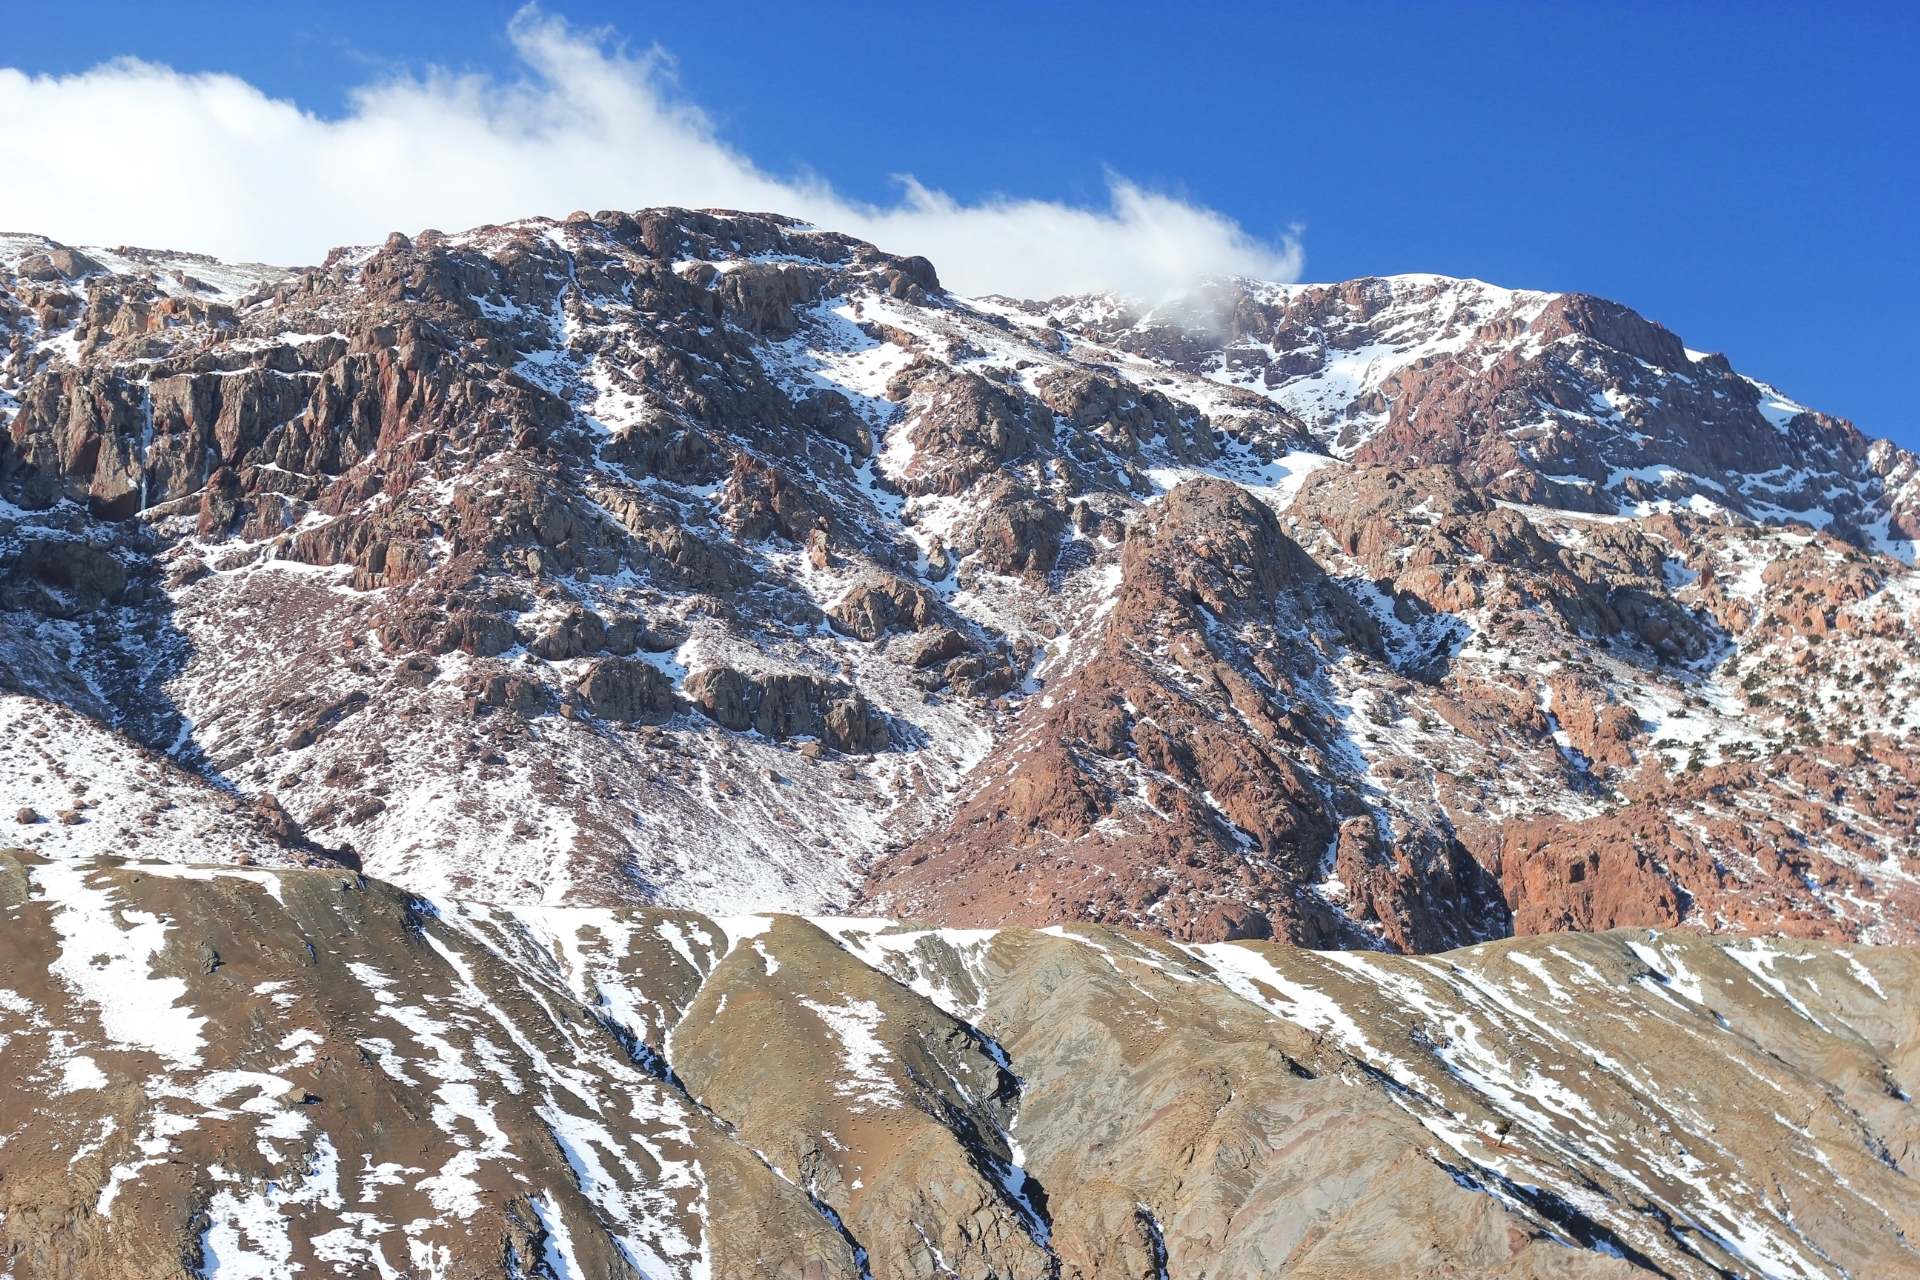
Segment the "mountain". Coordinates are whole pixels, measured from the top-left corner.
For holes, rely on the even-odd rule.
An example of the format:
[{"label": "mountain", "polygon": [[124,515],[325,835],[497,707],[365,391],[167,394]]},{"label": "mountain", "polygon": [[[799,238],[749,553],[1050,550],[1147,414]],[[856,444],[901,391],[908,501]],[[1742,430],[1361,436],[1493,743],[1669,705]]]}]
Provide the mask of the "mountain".
[{"label": "mountain", "polygon": [[1153,310],[1108,298],[958,299],[930,264],[775,216],[653,209],[394,238],[295,272],[150,251],[73,249],[24,235],[0,242],[0,498],[0,716],[12,841],[39,851],[355,864],[420,892],[497,902],[876,912],[978,927],[1094,919],[1198,941],[1273,936],[1311,945],[1431,950],[1540,930],[1651,925],[1897,942],[1915,937],[1920,489],[1914,456],[1798,404],[1614,303],[1424,276],[1313,286],[1227,281]]},{"label": "mountain", "polygon": [[1306,951],[1268,942],[1185,943],[1101,926],[914,931],[870,920],[471,903],[423,898],[348,872],[53,860],[0,856],[1,1060],[20,1087],[0,1098],[0,1275],[94,1277],[343,1275],[437,1277],[1099,1277],[1887,1277],[1917,1273],[1915,952],[1646,931],[1510,940],[1429,957]]},{"label": "mountain", "polygon": [[392,237],[300,270],[0,236],[0,1069],[0,1277],[966,1277],[1853,1277],[1920,1274],[1914,1253],[1920,834],[1920,464],[1608,301],[1419,275],[1312,286],[1217,280],[1178,300],[958,298],[929,263],[774,215],[659,209]]}]

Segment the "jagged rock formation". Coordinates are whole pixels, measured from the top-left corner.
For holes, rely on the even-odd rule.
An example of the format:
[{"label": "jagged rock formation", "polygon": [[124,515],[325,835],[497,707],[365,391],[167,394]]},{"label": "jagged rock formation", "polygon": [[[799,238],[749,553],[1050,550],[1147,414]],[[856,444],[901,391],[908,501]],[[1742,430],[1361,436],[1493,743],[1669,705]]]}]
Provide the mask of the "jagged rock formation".
[{"label": "jagged rock formation", "polygon": [[[1178,485],[1130,530],[1096,654],[1048,685],[1002,748],[1003,769],[981,766],[973,787],[945,825],[876,867],[873,877],[890,901],[926,918],[1125,919],[1152,922],[1178,937],[1287,937],[1336,942],[1353,928],[1339,904],[1308,891],[1351,821],[1365,841],[1374,826],[1349,766],[1353,750],[1330,710],[1337,697],[1323,669],[1353,651],[1386,665],[1378,621],[1281,531],[1272,510],[1239,486],[1208,478]],[[1377,885],[1392,907],[1368,915],[1405,928],[1395,942],[1430,949],[1471,939],[1477,926],[1504,918],[1503,903],[1487,877],[1454,842],[1428,837],[1402,846],[1402,874]],[[1030,879],[1031,862],[1060,862],[1062,848],[1073,849],[1071,870]]]},{"label": "jagged rock formation", "polygon": [[568,1277],[1020,1277],[1858,1277],[1914,1274],[1920,1025],[1914,952],[1633,931],[1483,945],[1430,958],[1309,952],[1271,943],[1185,944],[1104,928],[921,931],[876,921],[477,904],[425,899],[349,872],[51,860],[0,853],[0,1065],[15,1084],[0,1101],[0,1272],[23,1280],[245,1274]]},{"label": "jagged rock formation", "polygon": [[[1614,303],[1421,276],[1306,287],[1223,281],[1182,304],[1144,313],[1110,298],[962,300],[943,291],[933,265],[774,216],[654,209],[397,237],[295,272],[9,236],[0,245],[0,714],[39,735],[0,742],[0,810],[72,817],[14,824],[37,850],[359,865],[420,892],[501,902],[868,910],[973,926],[1099,919],[1202,942],[1240,936],[1431,951],[1518,932],[1651,925],[1892,941],[1916,936],[1920,791],[1915,459],[1753,381]],[[108,810],[96,777],[134,758],[175,804]]]}]

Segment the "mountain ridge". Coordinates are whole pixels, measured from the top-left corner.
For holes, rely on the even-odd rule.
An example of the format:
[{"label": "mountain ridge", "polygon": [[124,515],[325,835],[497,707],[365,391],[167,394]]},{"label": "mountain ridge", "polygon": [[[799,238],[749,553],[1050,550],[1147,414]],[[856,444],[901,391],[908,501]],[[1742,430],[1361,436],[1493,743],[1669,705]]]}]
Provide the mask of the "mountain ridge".
[{"label": "mountain ridge", "polygon": [[1781,395],[1616,303],[1421,276],[1283,288],[1229,281],[1182,308],[953,297],[932,264],[773,215],[646,209],[389,238],[294,272],[0,236],[0,1065],[20,1087],[0,1097],[0,1277],[138,1280],[326,1274],[519,1280],[1136,1280],[1239,1275],[1823,1280],[1913,1272],[1920,913],[1920,485],[1913,456]]},{"label": "mountain ridge", "polygon": [[1502,941],[1427,959],[1244,942],[1182,945],[1106,926],[961,932],[855,919],[723,918],[663,909],[509,908],[426,899],[346,871],[69,861],[0,852],[0,951],[14,987],[0,993],[0,1057],[26,1086],[0,1107],[9,1177],[0,1182],[0,1260],[38,1275],[265,1274],[583,1277],[1340,1275],[1375,1274],[1538,1277],[1891,1275],[1912,1268],[1913,950],[1630,932]]},{"label": "mountain ridge", "polygon": [[[1103,302],[977,305],[945,294],[932,265],[770,216],[643,210],[395,238],[272,280],[200,282],[178,257],[60,260],[46,246],[10,257],[7,492],[15,654],[76,645],[81,680],[16,659],[13,682],[88,710],[240,794],[302,857],[323,848],[430,891],[754,907],[870,901],[973,923],[1098,917],[1201,935],[1271,932],[1427,950],[1524,928],[1656,922],[1899,936],[1912,877],[1911,577],[1895,557],[1911,513],[1913,460],[1831,418],[1788,404],[1614,303],[1421,277],[1225,291],[1225,326],[1192,331]],[[1155,511],[1184,512],[1173,577],[1127,547]],[[1270,616],[1286,580],[1316,595],[1284,643]],[[1762,814],[1725,802],[1741,769],[1782,794]],[[681,842],[688,825],[721,835],[721,866]],[[1140,743],[1140,694],[1177,726]],[[1208,558],[1219,537],[1242,540],[1257,563]],[[75,839],[82,822],[26,824],[39,840]],[[1086,684],[1069,723],[1044,703]]]}]

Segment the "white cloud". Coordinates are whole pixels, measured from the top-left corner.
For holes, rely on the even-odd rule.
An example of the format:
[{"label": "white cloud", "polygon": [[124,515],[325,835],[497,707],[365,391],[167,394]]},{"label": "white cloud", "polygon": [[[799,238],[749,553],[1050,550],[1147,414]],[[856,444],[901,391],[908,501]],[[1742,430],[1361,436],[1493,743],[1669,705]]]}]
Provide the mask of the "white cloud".
[{"label": "white cloud", "polygon": [[1285,281],[1298,277],[1298,241],[1263,242],[1217,212],[1110,175],[1106,208],[1011,197],[964,203],[906,177],[898,203],[876,206],[847,199],[819,180],[771,175],[719,138],[709,118],[675,91],[670,62],[658,49],[632,55],[604,33],[582,33],[530,7],[514,17],[508,33],[521,67],[515,79],[441,71],[387,79],[359,88],[340,118],[320,118],[230,75],[191,75],[126,58],[65,77],[0,72],[0,230],[39,232],[71,244],[137,244],[288,264],[317,261],[334,244],[376,242],[392,230],[456,229],[538,213],[674,205],[779,211],[933,260],[950,288],[1040,296],[1102,288],[1160,297],[1209,274],[1238,274]]}]

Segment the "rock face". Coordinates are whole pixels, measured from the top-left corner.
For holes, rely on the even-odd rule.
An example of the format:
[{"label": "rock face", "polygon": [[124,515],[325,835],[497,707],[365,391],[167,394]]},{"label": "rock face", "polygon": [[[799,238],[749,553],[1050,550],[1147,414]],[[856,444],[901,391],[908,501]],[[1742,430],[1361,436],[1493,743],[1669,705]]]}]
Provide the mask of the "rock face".
[{"label": "rock face", "polygon": [[19,837],[38,851],[357,865],[420,892],[489,902],[864,911],[986,926],[1097,919],[1197,942],[1248,937],[1426,952],[1531,931],[1646,925],[1886,941],[1920,937],[1920,582],[1912,567],[1920,471],[1911,455],[1786,398],[1617,304],[1424,276],[1307,287],[1230,281],[1147,313],[1112,298],[958,299],[928,263],[773,215],[645,209],[390,238],[295,272],[0,236],[0,688],[37,737],[0,736],[0,810],[42,813]]},{"label": "rock face", "polygon": [[886,745],[887,727],[884,718],[856,692],[839,683],[803,675],[781,674],[758,678],[730,668],[714,668],[688,679],[687,692],[694,705],[717,724],[738,731],[752,731],[778,742],[797,737],[814,738],[842,751],[869,751]]},{"label": "rock face", "polygon": [[63,861],[0,853],[0,1061],[13,1085],[1,1099],[0,1265],[16,1277],[259,1274],[632,1277],[1123,1278],[1162,1276],[1819,1277],[1915,1273],[1917,960],[1911,951],[1633,931],[1493,943],[1430,958],[1310,952],[1266,942],[1181,944],[1110,928],[923,930],[875,921],[487,905],[424,898],[348,872]]},{"label": "rock face", "polygon": [[1415,275],[1323,285],[1224,284],[1181,307],[1145,314],[1101,298],[1014,305],[1141,356],[1248,390],[1296,415],[1338,454],[1362,466],[1440,465],[1502,498],[1609,515],[1624,503],[1691,503],[1698,497],[1750,519],[1796,516],[1855,541],[1903,545],[1920,536],[1920,498],[1912,457],[1735,372],[1723,357],[1688,350],[1676,335],[1619,304],[1588,296],[1509,290],[1474,281]]},{"label": "rock face", "polygon": [[671,680],[660,670],[646,663],[624,658],[608,657],[593,662],[587,669],[576,690],[581,705],[593,713],[621,723],[662,723],[671,717],[678,706]]},{"label": "rock face", "polygon": [[[1272,510],[1244,489],[1213,478],[1178,485],[1129,531],[1095,653],[1028,705],[1010,740],[1010,767],[991,775],[957,808],[947,824],[874,868],[876,895],[909,915],[963,923],[1044,923],[1081,916],[1147,921],[1182,939],[1283,936],[1334,940],[1357,933],[1344,913],[1306,889],[1329,875],[1336,830],[1368,810],[1342,760],[1345,735],[1324,666],[1352,650],[1384,660],[1378,622],[1281,531]],[[1477,922],[1503,922],[1504,906],[1489,878],[1445,835],[1421,832],[1394,852],[1410,873],[1387,889],[1404,897],[1368,918],[1391,921],[1399,945],[1432,949],[1472,938]],[[1168,866],[1178,867],[1179,892],[1170,893]]]}]

